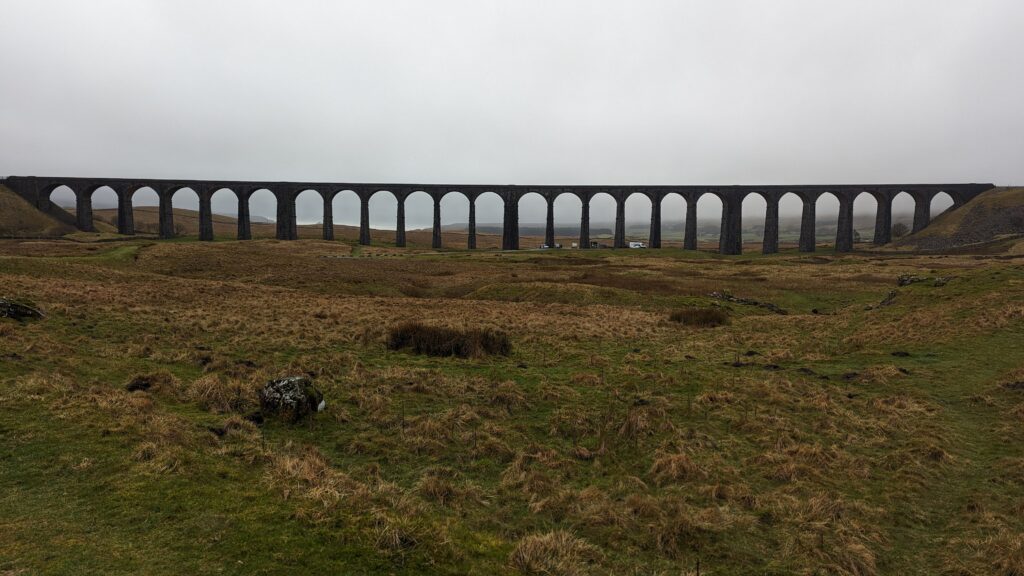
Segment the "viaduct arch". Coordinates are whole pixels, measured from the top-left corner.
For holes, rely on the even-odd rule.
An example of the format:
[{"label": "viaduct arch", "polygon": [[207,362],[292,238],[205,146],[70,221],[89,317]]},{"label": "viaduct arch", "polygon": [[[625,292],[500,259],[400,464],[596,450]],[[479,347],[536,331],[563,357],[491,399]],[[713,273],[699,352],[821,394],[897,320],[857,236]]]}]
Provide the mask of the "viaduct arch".
[{"label": "viaduct arch", "polygon": [[[954,210],[983,192],[994,187],[992,183],[831,185],[637,186],[588,186],[450,185],[235,181],[13,176],[0,181],[41,210],[54,215],[85,231],[93,231],[91,194],[101,187],[107,186],[116,192],[118,208],[118,233],[134,234],[132,198],[137,189],[151,188],[159,198],[160,237],[169,238],[175,236],[171,198],[178,190],[189,188],[199,196],[200,240],[214,240],[211,199],[214,192],[227,189],[238,197],[238,240],[252,239],[249,198],[256,191],[269,190],[277,202],[276,238],[283,240],[297,239],[295,199],[301,192],[314,191],[323,198],[323,239],[333,240],[333,198],[342,191],[354,191],[360,201],[360,244],[370,244],[369,201],[377,193],[391,193],[397,200],[395,245],[405,246],[405,199],[414,192],[424,192],[433,199],[433,247],[441,248],[441,199],[448,194],[462,194],[469,202],[467,248],[476,248],[475,200],[483,193],[497,194],[504,206],[502,249],[519,249],[519,199],[528,194],[539,194],[546,203],[545,242],[554,245],[554,202],[561,194],[575,195],[581,202],[579,243],[582,248],[590,247],[590,200],[597,194],[607,194],[615,200],[614,247],[625,247],[625,202],[634,193],[648,197],[651,205],[649,243],[652,248],[661,248],[661,204],[666,195],[677,194],[685,200],[684,249],[697,249],[697,201],[705,194],[715,195],[722,203],[719,251],[723,254],[742,253],[742,202],[749,194],[758,194],[766,201],[763,253],[778,252],[779,199],[790,192],[802,201],[800,252],[815,251],[815,204],[820,195],[832,194],[840,201],[835,248],[839,253],[853,250],[853,204],[858,195],[869,194],[877,201],[874,245],[891,242],[892,202],[896,195],[905,192],[914,199],[914,233],[930,224],[932,199],[941,192],[951,197]],[[61,185],[72,190],[76,198],[76,215],[73,220],[50,200],[50,194]]]}]

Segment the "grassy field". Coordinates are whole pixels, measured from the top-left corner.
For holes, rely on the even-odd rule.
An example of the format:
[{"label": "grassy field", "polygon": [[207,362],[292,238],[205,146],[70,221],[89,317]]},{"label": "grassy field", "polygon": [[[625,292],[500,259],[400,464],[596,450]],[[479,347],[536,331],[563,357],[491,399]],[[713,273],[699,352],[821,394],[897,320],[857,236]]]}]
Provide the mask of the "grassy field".
[{"label": "grassy field", "polygon": [[[0,241],[0,296],[37,304],[48,317],[23,324],[0,319],[0,574],[773,574],[1024,574],[1024,256],[800,255],[726,257],[685,251],[429,252],[316,241],[165,242],[137,239],[106,242]],[[455,328],[502,330],[511,338],[512,354],[461,359],[387,350],[388,329],[408,321]],[[327,398],[327,409],[311,421],[251,423],[258,388],[272,377],[311,374]],[[713,328],[671,321],[691,307],[722,309],[728,321]],[[714,292],[775,305],[786,312],[709,296]],[[127,392],[126,384],[141,377],[154,384],[147,392]],[[904,273],[929,279],[897,288]]]}]

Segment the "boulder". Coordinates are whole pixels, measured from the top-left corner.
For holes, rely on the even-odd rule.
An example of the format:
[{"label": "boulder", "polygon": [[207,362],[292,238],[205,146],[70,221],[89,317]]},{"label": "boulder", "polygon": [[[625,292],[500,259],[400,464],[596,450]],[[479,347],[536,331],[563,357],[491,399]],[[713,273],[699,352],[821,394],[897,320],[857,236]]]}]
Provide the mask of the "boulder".
[{"label": "boulder", "polygon": [[10,300],[4,298],[0,298],[0,318],[10,318],[21,322],[31,319],[40,319],[45,316],[41,311],[33,307]]},{"label": "boulder", "polygon": [[323,394],[314,385],[311,379],[305,376],[293,376],[269,381],[259,392],[261,408],[264,413],[290,418],[294,422],[321,411],[325,408],[325,402]]}]

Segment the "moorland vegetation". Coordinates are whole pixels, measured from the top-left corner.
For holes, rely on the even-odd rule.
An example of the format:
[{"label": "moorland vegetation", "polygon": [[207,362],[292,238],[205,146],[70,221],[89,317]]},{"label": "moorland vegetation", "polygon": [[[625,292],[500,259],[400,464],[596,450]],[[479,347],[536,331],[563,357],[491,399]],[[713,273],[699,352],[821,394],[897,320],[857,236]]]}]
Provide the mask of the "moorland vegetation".
[{"label": "moorland vegetation", "polygon": [[[1024,567],[1024,260],[1019,251],[993,255],[829,254],[725,257],[681,250],[497,252],[403,250],[307,240],[198,243],[119,239],[108,242],[10,241],[0,242],[0,297],[33,303],[46,317],[20,321],[0,319],[0,573],[211,574],[359,573],[364,574],[1023,574]],[[299,422],[257,418],[260,386],[275,377],[309,375],[324,394],[326,409]],[[786,313],[710,297],[719,292],[781,307]],[[952,279],[896,285],[903,275]]]}]

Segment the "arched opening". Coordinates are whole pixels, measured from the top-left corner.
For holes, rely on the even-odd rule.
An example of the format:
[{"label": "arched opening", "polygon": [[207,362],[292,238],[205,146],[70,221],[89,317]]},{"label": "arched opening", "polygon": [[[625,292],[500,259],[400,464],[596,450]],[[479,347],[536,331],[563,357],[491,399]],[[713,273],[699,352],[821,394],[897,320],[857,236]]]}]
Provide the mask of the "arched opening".
[{"label": "arched opening", "polygon": [[277,199],[271,190],[263,188],[252,192],[248,201],[251,238],[276,238]]},{"label": "arched opening", "polygon": [[953,198],[948,193],[941,191],[933,196],[930,203],[930,215],[931,219],[934,219],[952,208],[955,204]]},{"label": "arched opening", "polygon": [[700,196],[696,203],[697,229],[697,249],[711,249],[717,251],[719,247],[723,202],[715,193],[705,193]]},{"label": "arched opening", "polygon": [[65,185],[61,185],[54,188],[49,195],[49,200],[61,208],[71,213],[75,212],[77,201],[76,194],[72,189]]},{"label": "arched opening", "polygon": [[297,230],[298,239],[323,239],[323,222],[324,214],[323,197],[317,189],[307,189],[299,192],[295,198]]},{"label": "arched opening", "polygon": [[238,218],[238,199],[236,194],[231,188],[221,188],[214,191],[211,197],[211,210],[215,217],[214,221],[216,230],[219,223],[218,222],[217,216],[226,217],[233,220]]},{"label": "arched opening", "polygon": [[803,207],[803,198],[792,192],[786,192],[780,197],[779,204],[779,249],[792,248],[798,246],[801,230],[801,222]]},{"label": "arched opening", "polygon": [[138,189],[131,193],[132,207],[132,218],[134,225],[134,231],[138,234],[148,234],[159,235],[159,195],[150,187],[146,186]]},{"label": "arched opening", "polygon": [[440,205],[442,232],[445,246],[463,248],[467,246],[469,207],[469,200],[463,193],[456,191],[449,191],[442,196]]},{"label": "arched opening", "polygon": [[765,218],[767,211],[767,202],[764,196],[760,193],[756,192],[746,194],[742,201],[741,208],[741,216],[743,224],[741,233],[743,243],[751,242],[763,245],[765,230]]},{"label": "arched opening", "polygon": [[432,245],[433,221],[433,197],[425,191],[417,190],[407,195],[405,201],[405,210],[407,237],[407,243],[428,247]]},{"label": "arched opening", "polygon": [[580,231],[580,221],[582,209],[582,200],[574,193],[561,193],[554,198],[553,205],[555,228],[555,239],[556,245],[560,245],[564,248],[573,247],[578,247]]},{"label": "arched opening", "polygon": [[360,210],[360,198],[354,190],[341,190],[332,198],[332,210],[335,227],[335,238],[354,241],[359,240]]},{"label": "arched opening", "polygon": [[892,204],[891,233],[891,239],[894,241],[911,233],[913,224],[915,205],[915,201],[909,193],[900,191],[893,199]]},{"label": "arched opening", "polygon": [[234,191],[228,188],[221,188],[214,191],[211,197],[211,211],[215,238],[226,238],[230,239],[237,238],[238,232],[238,198]]},{"label": "arched opening", "polygon": [[502,249],[502,239],[504,212],[504,201],[497,193],[488,191],[478,195],[474,202],[476,229],[476,244],[478,249]]},{"label": "arched opening", "polygon": [[118,198],[116,192],[108,186],[100,186],[91,192],[91,201],[93,212],[93,226],[97,232],[117,232]]},{"label": "arched opening", "polygon": [[387,230],[392,231],[397,229],[397,211],[398,201],[393,192],[384,190],[373,193],[368,202],[370,228],[377,230]]},{"label": "arched opening", "polygon": [[878,206],[877,200],[871,193],[861,192],[854,197],[853,206],[853,240],[854,244],[866,242],[873,242],[874,238],[874,231]]},{"label": "arched opening", "polygon": [[629,247],[628,242],[643,242],[644,246],[649,246],[650,240],[650,227],[652,203],[649,197],[642,193],[633,193],[626,196],[624,209],[625,219],[625,238]]},{"label": "arched opening", "polygon": [[817,197],[815,208],[815,244],[822,243],[826,243],[830,245],[834,245],[838,229],[838,222],[840,202],[837,196],[831,192],[824,192]]},{"label": "arched opening", "polygon": [[174,191],[171,196],[171,204],[173,213],[174,233],[175,237],[190,236],[198,236],[200,228],[199,217],[199,198],[197,193],[189,187],[182,187]]},{"label": "arched opening", "polygon": [[589,211],[589,236],[592,248],[614,248],[614,234],[616,203],[615,198],[606,192],[599,192],[591,197]]},{"label": "arched opening", "polygon": [[661,208],[662,230],[662,247],[668,247],[669,243],[681,245],[684,237],[685,227],[686,200],[679,193],[669,193],[662,199]]},{"label": "arched opening", "polygon": [[547,204],[546,199],[537,192],[529,192],[520,197],[518,203],[519,226],[518,231],[521,249],[533,249],[542,247],[545,243]]}]

